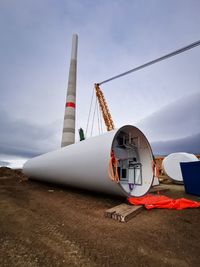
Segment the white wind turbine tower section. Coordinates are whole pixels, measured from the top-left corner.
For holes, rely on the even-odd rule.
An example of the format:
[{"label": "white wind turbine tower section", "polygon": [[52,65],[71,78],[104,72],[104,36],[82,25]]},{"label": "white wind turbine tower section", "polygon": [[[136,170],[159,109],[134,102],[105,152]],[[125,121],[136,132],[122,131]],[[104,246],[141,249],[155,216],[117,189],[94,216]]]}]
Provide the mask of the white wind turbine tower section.
[{"label": "white wind turbine tower section", "polygon": [[[105,193],[127,197],[128,196],[141,196],[147,193],[151,186],[153,181],[152,163],[153,159],[151,148],[148,141],[142,132],[134,126],[126,125],[117,130],[110,131],[98,136],[90,138],[72,145],[67,146],[55,151],[47,153],[29,160],[25,164],[23,170],[26,175],[31,178],[47,182],[60,184]],[[119,182],[112,181],[109,176],[108,172],[109,168],[110,156],[111,151],[113,151],[116,157],[118,164]]]},{"label": "white wind turbine tower section", "polygon": [[77,66],[77,56],[78,40],[78,36],[77,34],[73,34],[72,39],[72,47],[70,65],[68,83],[67,94],[65,106],[65,110],[64,121],[62,138],[61,147],[64,147],[69,145],[75,143],[75,129],[76,109],[75,111],[76,105],[76,86]]}]

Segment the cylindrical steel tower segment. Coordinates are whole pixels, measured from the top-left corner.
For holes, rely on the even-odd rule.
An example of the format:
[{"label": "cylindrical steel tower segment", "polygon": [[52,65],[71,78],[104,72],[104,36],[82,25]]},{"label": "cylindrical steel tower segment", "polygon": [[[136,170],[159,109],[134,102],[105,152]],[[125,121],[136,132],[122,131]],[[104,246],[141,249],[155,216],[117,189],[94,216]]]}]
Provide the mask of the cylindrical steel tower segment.
[{"label": "cylindrical steel tower segment", "polygon": [[[29,160],[24,164],[23,171],[27,176],[33,179],[70,186],[94,191],[123,196],[134,196],[138,197],[147,193],[151,186],[153,179],[152,163],[153,159],[151,148],[148,141],[142,132],[136,127],[129,125],[125,125],[119,129],[110,131],[98,136],[90,138],[72,145],[39,156]],[[111,151],[114,154],[117,161],[117,171],[119,178],[118,182],[114,181],[110,175],[111,165]]]},{"label": "cylindrical steel tower segment", "polygon": [[77,34],[73,34],[72,39],[72,46],[71,57],[69,73],[68,84],[67,94],[65,106],[65,112],[63,130],[61,146],[62,147],[75,143],[75,127],[76,109],[75,111],[76,105],[76,82],[77,62],[77,54],[78,40],[78,36]]}]

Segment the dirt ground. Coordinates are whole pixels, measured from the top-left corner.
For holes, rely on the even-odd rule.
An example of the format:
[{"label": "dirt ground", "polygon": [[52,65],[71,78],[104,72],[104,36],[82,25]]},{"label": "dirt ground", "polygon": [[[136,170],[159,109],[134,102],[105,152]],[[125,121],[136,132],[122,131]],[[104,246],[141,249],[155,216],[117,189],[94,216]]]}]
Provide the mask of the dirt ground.
[{"label": "dirt ground", "polygon": [[[159,266],[200,266],[200,209],[189,209],[180,211],[170,210],[145,210],[127,223],[121,223],[104,217],[105,210],[126,200],[64,187],[59,187],[33,181],[29,181],[18,171],[5,170],[0,172],[0,266],[18,266],[23,267],[49,266],[123,266],[151,266],[155,267]],[[180,186],[171,186],[169,191],[164,194],[173,197],[187,197],[200,202],[200,198],[186,195]]]}]

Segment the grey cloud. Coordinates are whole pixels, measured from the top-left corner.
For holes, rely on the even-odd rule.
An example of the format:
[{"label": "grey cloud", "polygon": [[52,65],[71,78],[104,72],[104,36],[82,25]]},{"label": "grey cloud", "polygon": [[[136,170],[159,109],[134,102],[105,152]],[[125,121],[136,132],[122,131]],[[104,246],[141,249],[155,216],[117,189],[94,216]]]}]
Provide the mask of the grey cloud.
[{"label": "grey cloud", "polygon": [[162,142],[155,142],[151,143],[152,148],[155,155],[167,155],[171,153],[178,152],[185,152],[197,154],[200,154],[200,132],[199,134],[191,136],[177,140],[166,141]]},{"label": "grey cloud", "polygon": [[56,138],[57,131],[56,129],[58,128],[55,124],[42,126],[33,124],[24,120],[15,119],[10,117],[8,114],[1,110],[0,115],[0,123],[1,127],[0,136],[0,154],[5,155],[12,155],[24,157],[31,157],[47,152],[56,148],[59,146],[58,142]]},{"label": "grey cloud", "polygon": [[[86,120],[90,95],[90,89],[93,85],[93,81],[97,82],[143,63],[196,39],[198,35],[198,27],[191,27],[195,24],[199,26],[200,18],[198,12],[199,5],[196,0],[190,3],[180,1],[163,3],[156,1],[149,1],[147,5],[145,1],[101,1],[101,5],[93,1],[39,1],[27,0],[13,1],[1,1],[0,16],[1,42],[0,61],[1,75],[2,107],[10,112],[12,108],[19,116],[28,118],[30,111],[25,112],[26,102],[34,112],[31,120],[43,122],[50,114],[53,121],[63,114],[61,109],[64,105],[63,100],[65,96],[68,59],[70,55],[71,33],[76,31],[79,35],[78,68],[78,98],[82,105],[80,113],[81,120]],[[174,81],[169,74],[169,70],[173,69],[174,76],[179,76],[172,65],[167,69],[155,70],[154,75],[148,70],[151,79],[145,78],[145,72],[135,75],[112,84],[115,92],[107,90],[107,97],[112,108],[114,116],[118,119],[118,104],[121,98],[128,97],[127,105],[131,106],[132,102],[130,101],[133,91],[140,90],[140,93],[134,93],[134,107],[132,114],[137,110],[141,111],[134,119],[143,117],[147,114],[146,102],[151,113],[155,108],[155,99],[151,100],[151,96],[163,95],[161,91],[163,82],[170,90],[166,102],[171,100]],[[178,35],[187,14],[188,19],[184,29],[191,34],[182,34]],[[189,71],[193,75],[186,75],[192,77],[196,76],[194,70],[199,70],[199,63],[196,59],[198,65]],[[44,107],[44,98],[48,94],[48,104],[46,98],[45,105],[41,114],[40,110]],[[186,93],[181,83],[177,86]],[[189,60],[184,66],[193,66]],[[199,85],[199,79],[194,83]],[[143,99],[143,93],[145,97],[145,103]],[[140,102],[144,103],[141,108]],[[54,105],[53,111],[50,107]],[[157,103],[161,103],[158,98]],[[147,87],[149,94],[146,93]]]},{"label": "grey cloud", "polygon": [[198,94],[191,95],[178,100],[168,105],[154,113],[138,123],[137,124],[145,133],[151,141],[163,141],[172,139],[182,138],[200,133],[200,110],[199,106],[200,100],[200,93],[196,93]]},{"label": "grey cloud", "polygon": [[[199,38],[199,26],[200,20],[199,11],[200,1],[194,1],[150,1],[102,1],[99,5],[98,1],[67,1],[1,0],[0,5],[0,29],[2,33],[0,37],[1,46],[0,55],[0,72],[1,108],[7,111],[7,115],[0,114],[1,129],[0,134],[0,149],[6,153],[27,156],[36,155],[48,151],[59,145],[58,137],[55,141],[54,135],[62,129],[62,123],[55,125],[51,122],[63,119],[64,107],[71,43],[71,34],[76,31],[79,36],[77,94],[77,125],[82,127],[86,126],[88,110],[93,82],[98,82],[119,73],[162,55]],[[114,82],[103,88],[110,109],[117,126],[123,125],[125,121],[133,122],[143,117],[182,95],[188,94],[188,88],[193,92],[199,90],[199,47],[190,52],[143,71]],[[183,116],[176,116],[170,109],[166,109],[168,116],[161,112],[151,118],[141,125],[152,140],[172,139],[198,132],[199,121],[196,117],[197,109],[186,103],[186,107],[180,107],[187,116],[188,126]],[[15,120],[13,116],[24,118],[24,120]],[[36,122],[45,125],[39,127]]]},{"label": "grey cloud", "polygon": [[0,159],[0,167],[9,167],[10,166],[10,162],[6,161],[1,161]]}]

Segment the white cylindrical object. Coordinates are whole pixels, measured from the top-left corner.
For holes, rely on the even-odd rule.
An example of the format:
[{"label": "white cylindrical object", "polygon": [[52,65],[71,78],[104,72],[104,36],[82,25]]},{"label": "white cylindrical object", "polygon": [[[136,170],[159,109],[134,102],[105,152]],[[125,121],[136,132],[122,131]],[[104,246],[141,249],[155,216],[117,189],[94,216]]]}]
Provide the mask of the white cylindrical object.
[{"label": "white cylindrical object", "polygon": [[180,166],[180,162],[185,162],[198,161],[198,158],[193,154],[191,154],[183,152],[180,152],[176,153],[172,153],[165,157],[162,163],[162,166],[164,171],[167,175],[168,177],[177,182],[183,183],[183,180],[182,174]]},{"label": "white cylindrical object", "polygon": [[[147,193],[152,184],[153,179],[152,164],[153,157],[151,148],[148,141],[142,132],[136,127],[127,125],[122,127],[118,130],[114,130],[95,137],[90,138],[80,142],[40,156],[29,160],[25,164],[23,170],[27,176],[38,180],[81,188],[94,191],[123,196],[141,196]],[[121,175],[119,183],[112,181],[108,175],[108,169],[111,150],[113,151],[118,161],[118,166],[119,175]],[[134,178],[132,175],[133,171],[135,174]]]},{"label": "white cylindrical object", "polygon": [[71,57],[69,73],[68,84],[66,101],[65,106],[65,113],[63,127],[63,131],[62,138],[61,147],[64,147],[75,143],[75,130],[76,110],[76,86],[77,66],[77,56],[78,38],[77,34],[73,34],[72,39],[72,44]]},{"label": "white cylindrical object", "polygon": [[72,46],[71,55],[71,59],[73,59],[77,60],[77,56],[78,42],[78,35],[77,34],[73,34],[72,39]]}]

